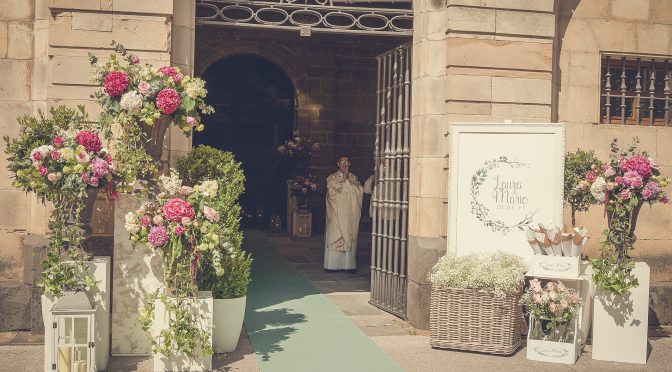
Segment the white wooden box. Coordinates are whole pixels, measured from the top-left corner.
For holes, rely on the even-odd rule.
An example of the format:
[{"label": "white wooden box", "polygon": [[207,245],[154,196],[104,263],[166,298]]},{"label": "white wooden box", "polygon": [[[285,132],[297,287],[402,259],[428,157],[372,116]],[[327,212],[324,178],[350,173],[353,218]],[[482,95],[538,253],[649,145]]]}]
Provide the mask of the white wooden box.
[{"label": "white wooden box", "polygon": [[575,337],[575,343],[565,343],[548,341],[534,340],[527,340],[527,359],[546,362],[568,364],[575,364],[580,354],[580,347],[576,341],[577,337]]},{"label": "white wooden box", "polygon": [[532,276],[555,278],[562,279],[560,278],[575,279],[581,275],[580,264],[580,257],[549,256],[543,255],[534,255],[533,257],[531,269],[529,274]]},{"label": "white wooden box", "polygon": [[[153,356],[153,371],[208,371],[212,370],[212,356],[200,356],[193,359],[183,354],[174,354],[168,357],[156,352]],[[198,312],[203,316],[199,324],[200,329],[207,329],[210,333],[210,337],[209,341],[212,345],[213,317],[213,299],[211,291],[198,291],[193,311]],[[163,302],[157,298],[155,302],[154,322],[152,330],[152,336],[158,335],[160,331],[168,326],[170,315],[166,310]]]},{"label": "white wooden box", "polygon": [[650,269],[645,262],[637,262],[632,273],[639,281],[639,286],[633,289],[626,296],[619,296],[607,295],[601,288],[597,287],[594,305],[592,341],[593,345],[592,358],[598,360],[633,363],[646,364],[647,360],[648,342],[647,343]]}]

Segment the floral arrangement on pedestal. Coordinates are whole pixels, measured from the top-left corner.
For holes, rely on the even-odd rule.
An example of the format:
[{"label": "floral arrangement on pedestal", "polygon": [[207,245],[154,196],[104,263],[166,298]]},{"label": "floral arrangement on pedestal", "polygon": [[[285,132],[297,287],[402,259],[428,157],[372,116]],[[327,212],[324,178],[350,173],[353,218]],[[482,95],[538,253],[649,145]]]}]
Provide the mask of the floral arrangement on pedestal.
[{"label": "floral arrangement on pedestal", "polygon": [[128,53],[122,45],[113,41],[112,45],[115,49],[108,62],[101,64],[95,55],[89,54],[92,71],[91,81],[104,88],[92,95],[103,108],[99,120],[105,131],[106,138],[111,138],[113,124],[119,125],[121,130],[115,137],[114,148],[117,153],[125,176],[124,186],[129,189],[137,176],[146,177],[155,174],[163,147],[163,138],[171,122],[190,136],[192,130],[200,131],[204,129],[200,115],[213,113],[214,109],[203,101],[207,94],[205,83],[202,79],[185,76],[178,67],[163,66],[157,69],[149,64],[142,65],[138,56]]},{"label": "floral arrangement on pedestal", "polygon": [[533,322],[532,330],[533,334],[530,335],[530,339],[573,343],[575,335],[572,333],[570,324],[578,315],[578,310],[582,301],[575,289],[566,286],[559,281],[549,281],[543,287],[541,281],[537,279],[533,279],[529,281],[530,285],[526,290],[522,296],[520,302],[525,308],[525,312],[530,316],[530,322]]},{"label": "floral arrangement on pedestal", "polygon": [[608,229],[603,232],[605,238],[599,258],[592,261],[593,273],[593,280],[606,291],[613,294],[621,295],[638,286],[638,280],[630,275],[635,264],[630,256],[636,240],[635,231],[638,215],[643,204],[669,203],[669,197],[663,188],[672,183],[672,179],[661,176],[659,166],[645,153],[637,150],[638,140],[635,138],[632,144],[625,150],[620,149],[615,138],[611,144],[611,154],[609,162],[587,173],[584,179],[577,184],[577,189],[589,189],[594,198],[604,204],[608,222]]},{"label": "floral arrangement on pedestal", "polygon": [[293,131],[293,138],[287,140],[281,145],[276,148],[277,151],[280,155],[290,157],[293,162],[293,172],[297,175],[307,175],[313,151],[318,151],[320,148],[320,144],[302,136],[298,129]]},{"label": "floral arrangement on pedestal", "polygon": [[[38,118],[27,116],[19,118],[19,137],[14,139],[4,137],[9,170],[13,173],[13,186],[36,194],[43,202],[47,201],[54,204],[48,224],[49,247],[42,265],[43,271],[40,283],[46,293],[58,296],[64,291],[79,290],[90,284],[83,275],[83,263],[91,259],[83,250],[81,244],[84,237],[81,224],[83,220],[90,221],[91,210],[97,191],[104,189],[108,198],[117,199],[116,187],[121,178],[118,164],[103,145],[99,135],[99,128],[87,122],[87,116],[82,106],[75,110],[61,106],[51,110],[49,119],[41,113]],[[67,251],[68,256],[80,265],[64,265],[61,261],[61,250]]]},{"label": "floral arrangement on pedestal", "polygon": [[571,215],[572,227],[576,227],[576,212],[584,212],[588,210],[591,205],[599,204],[603,201],[594,198],[590,191],[590,185],[585,181],[585,177],[590,174],[594,174],[594,171],[602,167],[602,162],[595,156],[594,151],[588,151],[578,150],[575,152],[568,152],[565,157],[564,196],[565,203],[571,207]]},{"label": "floral arrangement on pedestal", "polygon": [[[185,186],[174,169],[169,176],[160,176],[161,191],[153,201],[142,204],[139,209],[126,215],[126,228],[135,244],[142,244],[153,250],[158,250],[162,260],[164,274],[163,287],[157,290],[149,299],[141,313],[140,321],[144,330],[150,330],[153,321],[154,303],[158,297],[172,314],[168,328],[161,330],[160,334],[152,340],[153,352],[165,355],[181,352],[190,357],[194,357],[194,351],[200,349],[204,355],[212,355],[212,348],[209,342],[210,332],[198,327],[198,314],[191,311],[197,288],[197,275],[202,254],[211,255],[213,266],[218,275],[223,275],[221,249],[224,232],[219,222],[221,216],[213,207],[213,200],[219,191],[217,181],[205,181],[192,187]],[[229,244],[229,254],[234,253],[233,245]]]},{"label": "floral arrangement on pedestal", "polygon": [[293,194],[297,199],[299,209],[302,210],[307,211],[310,204],[310,200],[312,193],[316,191],[319,185],[316,181],[315,177],[309,175],[308,177],[302,176],[297,176],[287,181]]}]

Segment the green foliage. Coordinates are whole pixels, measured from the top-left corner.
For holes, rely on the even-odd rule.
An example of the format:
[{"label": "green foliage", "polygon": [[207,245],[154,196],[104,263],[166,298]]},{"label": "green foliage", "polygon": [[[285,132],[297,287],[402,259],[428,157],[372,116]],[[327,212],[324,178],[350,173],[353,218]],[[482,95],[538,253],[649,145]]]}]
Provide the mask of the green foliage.
[{"label": "green foliage", "polygon": [[198,279],[200,288],[211,290],[214,298],[221,299],[238,298],[246,295],[248,286],[250,281],[250,271],[252,259],[250,254],[241,250],[237,250],[231,255],[223,255],[221,261],[221,265],[224,271],[223,275],[217,276],[213,267],[212,269],[211,258],[205,257],[199,269]]},{"label": "green foliage", "polygon": [[576,226],[575,219],[575,214],[577,211],[582,212],[587,211],[591,205],[602,203],[597,200],[591,195],[589,187],[581,188],[578,187],[579,183],[585,180],[586,174],[590,172],[595,168],[601,168],[602,162],[595,156],[594,151],[577,150],[576,152],[568,152],[565,157],[564,190],[564,202],[571,207],[572,219],[572,226]]},{"label": "green foliage", "polygon": [[[192,150],[185,156],[178,160],[177,169],[185,185],[193,185],[208,179],[217,181],[219,188],[212,207],[220,214],[220,223],[224,229],[225,233],[221,247],[221,254],[216,257],[209,253],[203,255],[197,278],[199,289],[204,290],[212,290],[215,298],[232,298],[244,295],[249,281],[249,271],[251,260],[248,254],[240,252],[243,237],[240,228],[240,216],[241,210],[238,199],[244,190],[244,182],[245,178],[240,165],[230,152],[226,152],[207,146],[201,145]],[[215,271],[212,258],[219,259],[224,270],[223,274]],[[234,252],[232,256],[230,250]]]}]

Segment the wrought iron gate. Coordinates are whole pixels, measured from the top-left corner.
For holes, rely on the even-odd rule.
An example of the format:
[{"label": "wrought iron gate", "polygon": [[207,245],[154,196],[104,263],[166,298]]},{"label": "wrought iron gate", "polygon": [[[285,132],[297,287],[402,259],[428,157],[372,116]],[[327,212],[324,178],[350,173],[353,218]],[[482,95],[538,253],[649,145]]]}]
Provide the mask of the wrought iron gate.
[{"label": "wrought iron gate", "polygon": [[371,277],[371,304],[400,317],[406,318],[408,222],[410,150],[411,65],[411,43],[396,48],[377,57],[378,65],[377,108],[376,136],[374,157],[375,161],[375,186],[371,201],[373,211]]}]

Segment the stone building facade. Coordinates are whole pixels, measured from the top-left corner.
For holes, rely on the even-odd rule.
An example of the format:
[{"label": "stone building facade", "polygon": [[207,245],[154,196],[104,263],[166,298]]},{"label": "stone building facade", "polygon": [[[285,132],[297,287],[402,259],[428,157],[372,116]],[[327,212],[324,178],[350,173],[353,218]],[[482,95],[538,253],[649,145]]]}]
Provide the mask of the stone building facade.
[{"label": "stone building facade", "polygon": [[[663,174],[672,175],[672,128],[660,126],[602,124],[600,107],[602,55],[608,53],[665,57],[672,56],[672,4],[666,0],[413,0],[414,27],[413,36],[410,203],[409,207],[408,320],[417,327],[428,328],[429,286],[426,273],[447,248],[449,126],[453,122],[565,122],[567,126],[567,150],[594,149],[600,157],[606,158],[611,137],[626,141],[638,135],[642,146],[660,163]],[[355,172],[364,177],[370,167],[375,116],[375,81],[375,55],[409,40],[391,37],[316,35],[306,38],[290,33],[196,26],[195,0],[0,0],[0,66],[3,82],[0,86],[0,134],[12,136],[18,132],[15,117],[58,105],[84,104],[92,118],[98,114],[98,107],[89,97],[95,88],[89,82],[87,53],[91,51],[105,58],[114,39],[150,63],[179,65],[185,73],[201,74],[220,58],[241,54],[257,54],[280,66],[292,81],[297,92],[297,126],[328,146],[315,159],[315,168],[323,175],[331,168],[333,157],[344,145],[358,161]],[[39,307],[39,293],[34,287],[34,241],[45,233],[48,207],[13,187],[3,160],[0,165],[0,202],[5,212],[0,215],[0,299],[0,330],[32,328],[29,308]],[[652,266],[652,307],[655,321],[671,323],[672,275],[672,212],[662,205],[643,210],[638,229],[637,257]],[[607,225],[598,207],[579,216],[578,222],[593,232],[588,254],[594,256],[599,248],[598,233]],[[190,149],[191,140],[171,130],[164,158],[170,164]],[[97,233],[110,235],[110,207],[99,202]]]}]

